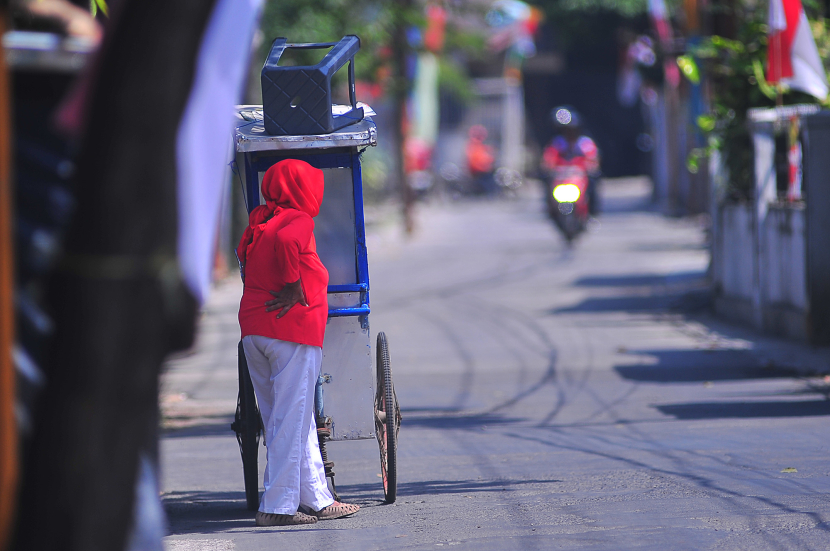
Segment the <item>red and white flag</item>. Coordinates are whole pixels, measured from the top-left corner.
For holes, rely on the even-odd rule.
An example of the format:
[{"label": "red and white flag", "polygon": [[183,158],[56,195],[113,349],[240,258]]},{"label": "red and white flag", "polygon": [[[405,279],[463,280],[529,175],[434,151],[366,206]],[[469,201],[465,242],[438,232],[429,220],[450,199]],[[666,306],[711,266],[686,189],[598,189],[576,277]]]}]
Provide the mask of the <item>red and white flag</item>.
[{"label": "red and white flag", "polygon": [[[664,0],[648,0],[649,12],[653,25],[663,49],[667,51],[671,50],[674,39],[670,20],[667,8]],[[667,55],[664,61],[664,75],[668,83],[675,89],[680,83],[680,73],[673,57]]]},{"label": "red and white flag", "polygon": [[801,0],[770,0],[768,23],[769,27],[768,64],[767,80],[771,83],[781,83],[794,90],[800,90],[823,100],[828,96],[827,79]]}]

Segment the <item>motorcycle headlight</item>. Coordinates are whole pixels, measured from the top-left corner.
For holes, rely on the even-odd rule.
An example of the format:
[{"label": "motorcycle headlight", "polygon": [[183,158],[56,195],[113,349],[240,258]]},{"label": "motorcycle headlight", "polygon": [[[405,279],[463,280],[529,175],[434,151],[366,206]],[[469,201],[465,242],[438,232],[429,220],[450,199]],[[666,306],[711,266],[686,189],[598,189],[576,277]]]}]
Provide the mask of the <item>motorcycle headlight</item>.
[{"label": "motorcycle headlight", "polygon": [[553,196],[556,201],[560,203],[574,203],[580,198],[580,190],[578,186],[568,183],[570,184],[560,184],[553,188]]}]

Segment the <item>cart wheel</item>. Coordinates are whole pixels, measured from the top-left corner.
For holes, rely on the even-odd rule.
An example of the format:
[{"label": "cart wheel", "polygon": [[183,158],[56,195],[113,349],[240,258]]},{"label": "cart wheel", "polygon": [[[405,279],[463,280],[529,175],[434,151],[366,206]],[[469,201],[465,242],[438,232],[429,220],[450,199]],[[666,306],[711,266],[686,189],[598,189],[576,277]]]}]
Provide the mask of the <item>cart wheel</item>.
[{"label": "cart wheel", "polygon": [[375,415],[376,433],[380,448],[381,472],[384,487],[385,501],[390,504],[396,501],[397,482],[396,472],[397,462],[396,452],[397,448],[397,441],[401,420],[401,416],[392,380],[391,367],[388,346],[385,333],[380,332],[377,337],[377,361],[376,365],[377,375],[377,380],[375,402]]},{"label": "cart wheel", "polygon": [[242,459],[247,508],[251,511],[256,511],[259,505],[258,462],[258,450],[262,426],[260,414],[256,402],[253,386],[248,369],[242,342],[240,341],[238,348],[239,358],[238,362],[239,390],[235,420],[231,427],[235,431],[240,448]]}]

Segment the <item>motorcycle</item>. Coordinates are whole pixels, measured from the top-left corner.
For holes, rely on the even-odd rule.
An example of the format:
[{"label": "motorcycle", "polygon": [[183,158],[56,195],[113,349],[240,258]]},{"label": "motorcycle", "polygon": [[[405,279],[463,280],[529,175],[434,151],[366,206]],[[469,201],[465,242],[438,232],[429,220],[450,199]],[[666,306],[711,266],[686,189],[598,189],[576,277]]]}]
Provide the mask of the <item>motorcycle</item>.
[{"label": "motorcycle", "polygon": [[562,162],[554,169],[550,183],[546,191],[546,197],[549,215],[563,233],[569,244],[582,232],[586,229],[589,218],[589,201],[588,194],[589,178],[583,157],[575,157],[570,160]]}]

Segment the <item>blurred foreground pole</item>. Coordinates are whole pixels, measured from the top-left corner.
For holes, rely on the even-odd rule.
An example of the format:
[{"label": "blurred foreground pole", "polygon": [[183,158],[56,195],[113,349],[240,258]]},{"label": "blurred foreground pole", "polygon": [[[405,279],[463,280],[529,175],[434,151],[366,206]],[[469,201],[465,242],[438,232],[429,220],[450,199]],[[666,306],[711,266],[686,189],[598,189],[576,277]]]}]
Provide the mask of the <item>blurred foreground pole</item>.
[{"label": "blurred foreground pole", "polygon": [[407,36],[407,30],[411,24],[411,14],[413,7],[413,0],[392,0],[393,27],[392,36],[392,55],[393,73],[392,77],[393,113],[393,127],[395,134],[396,145],[395,152],[395,161],[398,183],[401,193],[403,221],[407,234],[411,234],[414,229],[414,213],[415,195],[408,181],[405,169],[405,156],[406,134],[405,122],[407,118],[406,105],[410,89],[410,80],[407,71],[407,57],[410,52]]},{"label": "blurred foreground pole", "polygon": [[664,55],[663,65],[664,75],[664,116],[666,132],[667,172],[667,201],[666,210],[673,215],[677,213],[681,171],[685,169],[681,159],[685,159],[686,153],[679,150],[680,138],[679,132],[685,132],[680,106],[680,90],[681,78],[676,61],[677,53],[671,19],[664,0],[648,0],[649,13],[653,27],[658,37],[660,45]]},{"label": "blurred foreground pole", "polygon": [[118,551],[124,548],[133,519],[136,483],[140,456],[154,458],[157,444],[158,382],[162,361],[169,352],[191,344],[197,303],[182,281],[177,261],[177,133],[194,79],[196,57],[215,0],[125,0],[113,4],[107,33],[86,87],[85,124],[75,175],[77,209],[66,234],[62,259],[50,285],[48,303],[56,328],[43,391],[21,485],[15,545],[18,551]]},{"label": "blurred foreground pole", "polygon": [[[0,51],[0,551],[4,551],[8,546],[13,519],[18,471],[18,440],[14,413],[15,395],[15,378],[12,357],[12,345],[14,338],[13,293],[13,260],[12,239],[11,147],[11,118],[10,105],[11,99],[9,75],[4,53]],[[0,7],[0,35],[5,32],[6,12]]]}]

